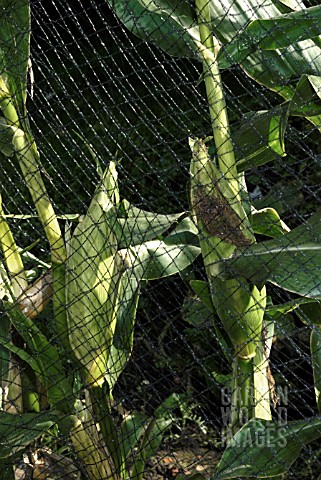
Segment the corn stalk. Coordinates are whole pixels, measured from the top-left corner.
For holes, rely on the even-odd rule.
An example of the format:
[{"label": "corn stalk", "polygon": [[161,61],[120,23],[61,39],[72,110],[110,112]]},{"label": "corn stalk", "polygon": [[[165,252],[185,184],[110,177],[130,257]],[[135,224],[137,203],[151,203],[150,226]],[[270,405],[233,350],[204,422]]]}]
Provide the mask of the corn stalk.
[{"label": "corn stalk", "polygon": [[263,352],[262,336],[262,325],[266,304],[266,291],[249,284],[243,277],[227,280],[221,279],[216,263],[220,260],[231,257],[238,247],[251,245],[255,240],[248,218],[241,201],[241,180],[237,172],[222,84],[216,57],[219,49],[218,43],[212,33],[210,11],[207,0],[195,0],[201,41],[199,49],[203,62],[206,90],[210,113],[217,159],[217,164],[210,159],[205,143],[200,139],[189,140],[192,151],[191,176],[191,203],[193,216],[198,226],[201,248],[211,292],[212,302],[227,334],[232,348],[232,414],[231,429],[234,434],[247,419],[254,417],[271,420],[269,389],[266,373],[266,359]]}]

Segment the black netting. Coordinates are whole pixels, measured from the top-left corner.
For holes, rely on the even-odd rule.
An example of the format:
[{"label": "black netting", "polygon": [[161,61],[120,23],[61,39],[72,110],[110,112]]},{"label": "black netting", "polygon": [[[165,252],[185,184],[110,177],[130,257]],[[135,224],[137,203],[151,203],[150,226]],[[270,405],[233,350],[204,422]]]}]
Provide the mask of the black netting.
[{"label": "black netting", "polygon": [[320,475],[321,281],[320,233],[321,7],[316,0],[93,0],[89,2],[56,0],[0,0],[0,378],[0,479],[36,479],[193,480],[238,478],[319,479]]}]

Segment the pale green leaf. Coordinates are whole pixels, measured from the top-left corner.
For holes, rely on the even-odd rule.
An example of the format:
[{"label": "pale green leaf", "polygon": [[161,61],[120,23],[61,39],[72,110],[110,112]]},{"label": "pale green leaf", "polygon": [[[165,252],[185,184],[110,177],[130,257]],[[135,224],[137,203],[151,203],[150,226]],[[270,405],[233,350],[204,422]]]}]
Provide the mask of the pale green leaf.
[{"label": "pale green leaf", "polygon": [[139,280],[151,280],[166,277],[177,273],[185,268],[195,260],[200,253],[200,248],[194,246],[183,244],[168,244],[166,241],[154,240],[132,248],[127,251],[123,251],[125,256],[128,267],[132,270],[132,274]]},{"label": "pale green leaf", "polygon": [[118,202],[118,188],[116,167],[114,162],[110,162],[98,186],[90,204],[87,213],[78,224],[67,246],[68,253],[66,283],[67,287],[66,294],[68,317],[69,341],[74,353],[85,369],[88,375],[87,382],[103,382],[104,375],[107,369],[107,362],[116,320],[117,303],[118,299],[117,294],[121,269],[121,262],[117,252],[117,239],[114,227],[118,225],[116,214],[116,202]]},{"label": "pale green leaf", "polygon": [[134,276],[128,277],[126,273],[120,278],[120,287],[118,293],[119,300],[116,315],[116,324],[111,347],[108,358],[106,378],[111,392],[124,369],[129,359],[132,352],[135,320],[140,288],[137,280]]},{"label": "pale green leaf", "polygon": [[7,124],[4,118],[0,118],[0,152],[4,154],[5,156],[10,157],[14,154],[14,147],[12,141],[14,133],[12,127]]},{"label": "pale green leaf", "polygon": [[321,6],[316,6],[277,16],[273,18],[254,20],[247,25],[245,29],[240,32],[223,50],[225,56],[229,65],[232,60],[235,63],[241,63],[253,52],[257,50],[274,50],[283,49],[301,41],[314,38],[321,34]]},{"label": "pale green leaf", "polygon": [[257,210],[253,209],[251,213],[250,219],[252,228],[254,233],[274,238],[281,236],[290,231],[290,230],[286,225],[281,219],[278,214],[276,210],[272,208],[266,208],[261,210]]},{"label": "pale green leaf", "polygon": [[268,163],[286,155],[284,145],[284,136],[287,125],[288,107],[281,107],[283,106],[268,111],[252,112],[243,117],[241,127],[232,134],[233,141],[235,145],[235,151],[237,162],[237,170],[240,172]]},{"label": "pale green leaf", "polygon": [[321,242],[319,241],[321,232],[321,212],[317,212],[307,221],[298,227],[276,239],[258,243],[239,250],[233,257],[220,262],[221,274],[227,278],[234,278],[238,275],[246,278],[254,284],[263,284],[268,281],[292,292],[309,297],[317,297],[321,295]]},{"label": "pale green leaf", "polygon": [[1,411],[0,414],[0,458],[7,458],[14,455],[18,452],[25,449],[38,438],[47,432],[49,428],[53,426],[57,420],[54,416],[47,413],[35,414],[37,413],[25,413],[21,415],[11,414]]},{"label": "pale green leaf", "polygon": [[151,41],[168,53],[175,56],[189,56],[193,57],[195,54],[195,42],[199,41],[199,32],[198,27],[194,20],[193,11],[188,1],[184,0],[128,0],[125,2],[122,0],[106,0],[110,7],[114,9],[118,17],[126,26],[130,30],[136,35],[146,41]]},{"label": "pale green leaf", "polygon": [[314,387],[316,398],[316,402],[320,413],[321,409],[321,395],[320,397],[321,389],[321,331],[319,327],[315,327],[311,332],[310,342],[311,358],[312,365],[313,371]]},{"label": "pale green leaf", "polygon": [[119,242],[120,248],[126,248],[129,246],[135,246],[158,237],[168,230],[185,212],[174,214],[165,215],[146,211],[135,207],[126,200],[123,200],[118,221],[121,226],[121,232]]},{"label": "pale green leaf", "polygon": [[293,463],[299,456],[303,447],[307,444],[321,437],[321,417],[315,417],[306,420],[289,422],[283,425],[276,422],[266,421],[253,418],[239,430],[231,440],[223,454],[216,475],[211,479],[220,480],[243,477],[265,478],[285,473]]}]

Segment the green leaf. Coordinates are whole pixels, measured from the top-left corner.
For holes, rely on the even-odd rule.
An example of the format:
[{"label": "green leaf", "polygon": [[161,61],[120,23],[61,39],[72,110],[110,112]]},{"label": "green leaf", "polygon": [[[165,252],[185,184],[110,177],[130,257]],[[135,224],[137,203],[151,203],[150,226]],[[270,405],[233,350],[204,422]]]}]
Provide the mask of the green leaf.
[{"label": "green leaf", "polygon": [[[276,320],[283,315],[287,314],[297,309],[298,311],[302,310],[306,304],[311,304],[315,305],[317,301],[316,299],[306,298],[298,298],[291,301],[284,303],[284,304],[268,306],[266,309],[266,313],[268,317]],[[300,313],[297,314],[300,315]],[[321,324],[321,318],[320,321]]]},{"label": "green leaf", "polygon": [[[69,403],[73,397],[72,388],[66,376],[59,351],[53,346],[41,332],[33,321],[24,315],[17,307],[13,308],[8,302],[3,302],[6,307],[6,312],[9,317],[12,324],[22,337],[33,354],[36,356],[37,360],[33,365],[37,367],[37,375],[41,376],[41,380],[46,386],[48,390],[48,397],[53,406],[57,408],[69,410],[70,406]],[[29,359],[25,358],[26,362]]]},{"label": "green leaf", "polygon": [[242,172],[278,159],[286,155],[284,147],[284,137],[287,124],[288,108],[282,106],[268,111],[253,112],[249,113],[243,117],[241,127],[232,134],[235,150],[238,172]]},{"label": "green leaf", "polygon": [[14,133],[14,131],[10,125],[8,125],[4,118],[0,118],[0,152],[4,154],[5,156],[10,157],[14,154],[14,147],[12,142]]},{"label": "green leaf", "polygon": [[[294,87],[288,82],[284,87],[284,80],[296,79],[303,74],[320,75],[321,69],[319,60],[320,56],[320,40],[316,38],[303,40],[299,37],[286,48],[277,50],[258,50],[254,47],[252,53],[244,55],[242,50],[241,55],[243,59],[240,64],[246,74],[259,83],[281,94],[284,98],[289,99],[293,96]],[[269,20],[275,17],[280,17],[279,3],[275,5],[268,1],[263,1],[258,8],[256,1],[250,0],[235,0],[232,5],[227,0],[217,3],[212,0],[213,8],[212,21],[213,27],[223,44],[218,60],[220,68],[228,68],[234,61],[226,52],[229,47],[229,43],[234,41],[238,34],[242,34],[243,30],[254,20],[262,21]],[[305,7],[301,3],[296,9],[304,16]],[[244,48],[249,48],[247,43]]]},{"label": "green leaf", "polygon": [[127,267],[138,280],[151,280],[166,277],[177,273],[185,268],[193,262],[201,252],[199,246],[190,245],[184,242],[185,235],[191,234],[195,239],[195,233],[190,230],[190,224],[185,222],[184,225],[187,225],[187,230],[181,229],[181,224],[179,224],[178,229],[173,231],[170,235],[163,240],[157,240],[149,241],[137,246],[125,250],[121,250],[120,253]]},{"label": "green leaf", "polygon": [[[39,381],[43,381],[43,370],[42,365],[39,361],[36,356],[30,354],[24,350],[16,346],[10,342],[6,341],[0,336],[0,344],[7,353],[12,352],[31,367],[35,374],[39,377]],[[1,351],[1,355],[3,355],[2,350]],[[3,376],[0,377],[3,378]]]},{"label": "green leaf", "polygon": [[[213,32],[222,44],[218,60],[221,69],[227,68],[237,61],[249,76],[258,82],[279,93],[288,100],[292,97],[294,90],[287,80],[296,79],[303,74],[321,75],[320,56],[320,40],[316,35],[321,32],[319,27],[320,7],[305,8],[303,1],[297,2],[286,0],[280,2],[265,0],[258,5],[256,0],[225,0],[219,1],[209,0]],[[200,38],[194,10],[187,0],[129,0],[125,2],[121,0],[106,0],[115,11],[121,21],[136,35],[144,40],[152,42],[169,54],[180,57],[194,57],[198,55]],[[276,48],[276,50],[263,50],[263,48]],[[296,11],[282,14],[290,9]]]},{"label": "green leaf", "polygon": [[296,313],[299,318],[304,324],[312,326],[321,326],[321,307],[319,299],[314,301],[308,302],[303,302],[297,310]]},{"label": "green leaf", "polygon": [[198,247],[199,245],[198,229],[193,220],[189,217],[185,217],[187,218],[182,219],[166,239],[166,242],[168,245],[185,244],[196,246]]},{"label": "green leaf", "polygon": [[321,389],[321,330],[317,327],[311,331],[310,343],[311,359],[313,370],[314,388],[315,390],[316,400],[319,412],[321,411],[321,395],[320,397]]},{"label": "green leaf", "polygon": [[113,342],[109,354],[107,366],[107,373],[105,377],[107,381],[111,392],[124,369],[129,359],[132,352],[133,345],[134,327],[139,296],[139,284],[136,278],[132,276],[129,278],[125,273],[121,278],[120,282],[121,282],[118,294],[119,296],[119,301],[118,305],[115,331],[113,337]]},{"label": "green leaf", "polygon": [[187,297],[184,301],[182,308],[182,316],[183,320],[193,327],[197,329],[204,328],[208,329],[208,328],[212,327],[213,313],[209,311],[202,301],[198,297],[195,296],[191,297]]},{"label": "green leaf", "polygon": [[193,12],[188,1],[184,0],[128,0],[125,2],[122,0],[106,0],[112,9],[113,8],[119,18],[129,30],[142,39],[147,41],[151,41],[157,45],[170,55],[188,57],[195,57],[195,42],[200,42],[198,26],[194,20]]},{"label": "green leaf", "polygon": [[[11,327],[10,322],[7,316],[1,314],[0,327],[0,376],[1,382],[8,380],[9,376],[10,364],[10,353],[8,349],[4,345],[9,342],[11,334]],[[4,393],[2,387],[0,390],[0,407],[2,407],[3,393]]]},{"label": "green leaf", "polygon": [[313,75],[302,75],[302,76],[297,84],[292,98],[289,104],[290,115],[293,115],[304,116],[304,117],[320,115],[321,113],[321,77]]},{"label": "green leaf", "polygon": [[208,282],[200,280],[191,280],[190,284],[192,288],[197,295],[210,312],[212,313],[214,312],[214,308],[211,297],[211,294]]},{"label": "green leaf", "polygon": [[223,51],[229,65],[233,62],[236,63],[242,63],[254,50],[274,50],[286,48],[298,42],[316,37],[321,34],[321,6],[316,6],[277,16],[273,18],[254,20],[247,25],[247,27],[243,30],[225,47]]},{"label": "green leaf", "polygon": [[11,414],[6,412],[0,411],[0,458],[7,458],[14,455],[18,452],[25,449],[34,441],[46,432],[51,427],[56,423],[57,419],[55,416],[44,413],[39,414],[33,413],[26,413],[21,415]]},{"label": "green leaf", "polygon": [[111,161],[97,187],[86,214],[74,230],[72,237],[67,245],[68,254],[66,274],[66,295],[69,342],[75,356],[83,366],[87,383],[103,383],[116,320],[118,284],[122,269],[121,261],[117,252],[118,244],[115,229],[117,222],[116,212],[119,197],[116,164]]},{"label": "green leaf", "polygon": [[307,444],[321,437],[321,417],[315,417],[310,419],[290,422],[284,425],[276,422],[266,421],[253,418],[237,432],[228,445],[220,461],[216,475],[212,478],[216,480],[244,477],[266,478],[285,473],[299,456],[303,447]]},{"label": "green leaf", "polygon": [[321,232],[321,211],[313,215],[303,224],[284,235],[275,239],[251,245],[250,247],[239,249],[233,257],[219,262],[222,276],[226,278],[235,278],[238,274],[255,284],[264,284],[268,281],[292,292],[309,297],[317,297],[321,295],[321,244],[319,240]]},{"label": "green leaf", "polygon": [[135,207],[126,200],[123,200],[120,211],[120,214],[125,218],[118,218],[118,221],[121,226],[121,233],[119,241],[120,248],[126,248],[129,246],[134,246],[158,237],[168,230],[185,212],[168,215],[159,214],[145,211]]},{"label": "green leaf", "polygon": [[286,225],[281,219],[278,214],[276,210],[272,208],[267,208],[260,210],[253,210],[250,217],[251,225],[254,233],[275,238],[281,236],[290,231],[290,230]]},{"label": "green leaf", "polygon": [[150,420],[148,416],[140,412],[134,412],[133,414],[126,415],[121,425],[121,435],[122,441],[121,445],[123,450],[123,456],[125,460],[127,459],[130,454],[137,444],[145,430],[146,426]]},{"label": "green leaf", "polygon": [[132,470],[131,477],[141,480],[143,475],[145,462],[154,455],[162,440],[164,433],[172,424],[175,418],[172,411],[180,405],[180,396],[177,394],[172,394],[156,409],[152,420],[150,420],[147,427],[141,436],[140,445],[137,452]]},{"label": "green leaf", "polygon": [[4,82],[10,93],[21,118],[25,118],[25,109],[27,82],[27,72],[29,56],[30,26],[30,6],[28,0],[2,0],[1,5],[0,30],[0,66],[1,78]]},{"label": "green leaf", "polygon": [[213,326],[217,339],[221,347],[224,354],[230,363],[231,357],[231,351],[233,351],[233,347],[229,338],[226,332],[218,318],[212,300],[210,289],[208,282],[199,280],[194,280],[190,282],[191,287],[201,300],[203,304],[211,314],[213,318],[212,317]]}]

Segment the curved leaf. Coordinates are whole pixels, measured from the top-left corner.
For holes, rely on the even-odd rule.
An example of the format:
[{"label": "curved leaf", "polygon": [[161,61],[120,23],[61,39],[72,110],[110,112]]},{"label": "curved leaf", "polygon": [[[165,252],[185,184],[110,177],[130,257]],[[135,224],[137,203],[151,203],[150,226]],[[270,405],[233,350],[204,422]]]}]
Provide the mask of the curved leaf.
[{"label": "curved leaf", "polygon": [[285,473],[296,459],[298,458],[303,447],[307,444],[321,437],[321,416],[306,420],[289,422],[283,425],[276,422],[266,421],[253,418],[245,425],[241,428],[231,440],[224,452],[218,467],[217,474],[212,478],[216,480],[244,477],[266,478]]},{"label": "curved leaf", "polygon": [[285,289],[304,296],[311,297],[321,296],[321,242],[319,241],[321,232],[321,212],[317,212],[306,222],[285,235],[269,241],[254,244],[247,248],[239,249],[235,256],[219,262],[222,276],[226,278],[234,278],[239,274],[255,284],[263,284],[269,281]]},{"label": "curved leaf", "polygon": [[194,246],[183,244],[168,244],[167,241],[154,240],[132,248],[127,251],[120,251],[126,259],[127,266],[132,270],[132,274],[139,280],[152,280],[169,276],[177,273],[185,268],[196,259],[200,252],[200,248]]},{"label": "curved leaf", "polygon": [[121,436],[122,440],[121,447],[123,451],[123,456],[126,460],[140,439],[145,430],[147,425],[150,420],[146,414],[139,412],[133,412],[133,413],[126,415],[121,425]]},{"label": "curved leaf", "polygon": [[[305,325],[314,326],[321,326],[321,309],[320,300],[316,300],[311,302],[303,302],[297,310],[296,313],[299,318]],[[312,300],[314,299],[309,299]]]},{"label": "curved leaf", "polygon": [[105,376],[111,393],[119,377],[123,371],[131,355],[133,346],[134,327],[139,294],[139,284],[136,278],[123,274],[120,280],[120,285],[118,293],[119,298],[119,302],[117,306],[115,331],[113,337],[113,342],[110,348],[107,365],[107,372]]},{"label": "curved leaf", "polygon": [[321,6],[316,6],[289,13],[290,14],[280,15],[273,18],[254,20],[247,25],[245,29],[240,32],[222,51],[220,58],[223,64],[223,53],[226,57],[226,67],[231,65],[231,63],[242,63],[253,51],[260,50],[274,50],[286,48],[300,41],[314,38],[321,34]]},{"label": "curved leaf", "polygon": [[[278,91],[287,100],[292,97],[294,89],[289,83],[289,79],[296,79],[302,75],[321,75],[321,65],[319,61],[321,50],[319,37],[315,37],[319,31],[319,21],[311,20],[320,16],[320,7],[305,8],[303,2],[295,2],[288,0],[281,2],[261,1],[259,7],[256,0],[223,0],[219,2],[209,0],[213,30],[222,45],[218,59],[220,69],[227,68],[237,60],[249,76],[270,89]],[[152,42],[169,54],[180,57],[197,57],[200,39],[198,26],[194,17],[194,12],[188,1],[172,0],[129,0],[125,2],[121,0],[106,0],[124,24],[135,34],[144,40]],[[277,35],[277,41],[281,41],[287,48],[272,50],[257,50],[254,34],[259,36],[263,47],[271,48],[275,39],[272,34],[268,39],[264,25],[268,25],[268,31],[273,32],[272,26],[278,33],[285,23],[287,34]],[[248,24],[253,29],[253,36],[246,32]],[[281,15],[285,11],[289,11],[287,7],[295,11]]]},{"label": "curved leaf", "polygon": [[273,238],[281,236],[290,231],[290,230],[286,225],[281,219],[278,214],[276,210],[272,208],[265,208],[261,210],[253,210],[250,217],[251,225],[254,233],[267,236]]},{"label": "curved leaf", "polygon": [[282,106],[268,111],[251,112],[243,117],[241,127],[232,134],[233,142],[235,145],[235,151],[237,162],[237,168],[238,172],[242,172],[252,168],[260,166],[277,159],[286,155],[284,145],[284,136],[287,125],[288,113],[288,106]]},{"label": "curved leaf", "polygon": [[268,318],[277,319],[284,315],[296,310],[300,311],[304,305],[309,304],[314,304],[318,301],[316,299],[308,298],[297,298],[293,300],[279,305],[271,305],[266,308],[266,314]]},{"label": "curved leaf", "polygon": [[136,246],[121,250],[119,252],[124,261],[125,265],[134,277],[138,280],[151,280],[166,277],[180,272],[192,263],[200,253],[200,249],[197,238],[197,230],[192,220],[185,217],[177,226],[164,240],[152,240]]},{"label": "curved leaf", "polygon": [[123,200],[120,213],[123,217],[118,218],[118,223],[120,224],[121,228],[120,238],[118,238],[120,248],[126,248],[131,245],[134,246],[150,240],[159,236],[168,230],[185,212],[174,214],[164,215],[151,212],[140,209],[130,204],[127,200]]},{"label": "curved leaf", "polygon": [[[14,308],[9,302],[3,302],[6,307],[6,312],[9,317],[12,324],[24,340],[31,351],[36,357],[37,361],[33,363],[33,367],[37,368],[36,375],[41,375],[41,379],[48,389],[48,397],[53,406],[68,411],[70,407],[69,402],[73,395],[71,385],[66,377],[61,357],[59,351],[47,339],[32,320],[24,315],[17,307]],[[27,356],[24,360],[28,361]]]},{"label": "curved leaf", "polygon": [[294,115],[303,116],[315,116],[321,114],[321,77],[313,75],[303,75],[297,85],[295,89],[294,94],[290,102],[289,108],[290,114]]},{"label": "curved leaf", "polygon": [[35,440],[45,433],[49,428],[55,424],[57,420],[55,416],[44,413],[40,414],[34,413],[25,413],[21,415],[10,414],[0,410],[0,458],[7,458],[26,448]]},{"label": "curved leaf", "polygon": [[319,327],[312,329],[310,340],[311,360],[312,364],[315,394],[319,412],[320,412],[321,408],[321,395],[320,397],[321,389],[321,331]]},{"label": "curved leaf", "polygon": [[193,18],[193,12],[188,1],[184,0],[128,0],[125,2],[122,0],[106,0],[109,5],[114,9],[118,17],[126,26],[131,31],[136,35],[146,41],[151,41],[168,53],[175,56],[194,57],[197,49],[195,42],[199,42],[200,40],[198,27]]}]

